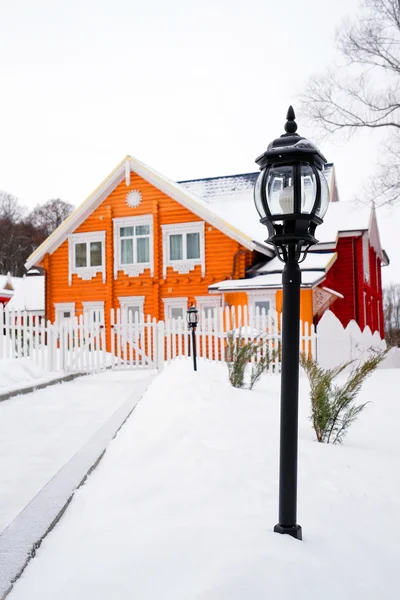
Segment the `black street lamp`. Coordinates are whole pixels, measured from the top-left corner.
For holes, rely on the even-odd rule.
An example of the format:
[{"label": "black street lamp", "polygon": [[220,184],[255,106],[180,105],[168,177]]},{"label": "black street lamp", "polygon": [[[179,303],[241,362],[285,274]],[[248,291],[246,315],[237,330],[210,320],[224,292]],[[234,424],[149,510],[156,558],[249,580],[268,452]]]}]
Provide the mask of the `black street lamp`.
[{"label": "black street lamp", "polygon": [[192,333],[192,345],[193,363],[194,371],[197,371],[197,363],[196,348],[195,331],[198,324],[198,311],[193,304],[187,311],[187,322]]},{"label": "black street lamp", "polygon": [[310,246],[319,242],[314,236],[316,227],[322,223],[329,204],[329,188],[322,171],[326,159],[312,143],[296,133],[297,127],[294,110],[290,105],[287,115],[286,133],[269,145],[267,151],[256,159],[261,171],[255,184],[254,195],[255,204],[260,217],[260,222],[268,228],[268,241],[275,246],[279,259],[285,263],[282,279],[283,288],[282,327],[281,402],[279,496],[279,522],[274,528],[275,532],[286,534],[302,540],[301,526],[297,524],[297,465],[298,443],[298,399],[301,271],[299,265],[306,256]]}]

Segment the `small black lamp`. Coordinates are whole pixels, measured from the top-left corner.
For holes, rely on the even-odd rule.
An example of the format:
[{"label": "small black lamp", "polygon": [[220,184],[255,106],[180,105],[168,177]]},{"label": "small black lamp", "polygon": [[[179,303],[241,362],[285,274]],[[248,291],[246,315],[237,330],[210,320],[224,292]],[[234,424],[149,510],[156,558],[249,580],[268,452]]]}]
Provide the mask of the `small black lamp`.
[{"label": "small black lamp", "polygon": [[187,311],[187,321],[188,325],[191,330],[192,334],[192,347],[193,363],[194,371],[197,371],[197,365],[196,344],[195,333],[198,322],[198,312],[193,303]]}]

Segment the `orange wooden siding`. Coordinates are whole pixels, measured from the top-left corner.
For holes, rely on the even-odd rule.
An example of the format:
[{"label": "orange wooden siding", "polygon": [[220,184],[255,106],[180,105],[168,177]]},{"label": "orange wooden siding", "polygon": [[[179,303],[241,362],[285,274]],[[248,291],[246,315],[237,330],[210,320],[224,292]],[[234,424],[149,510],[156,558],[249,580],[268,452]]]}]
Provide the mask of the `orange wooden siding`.
[{"label": "orange wooden siding", "polygon": [[[252,263],[252,253],[205,221],[205,274],[203,278],[200,264],[187,274],[180,274],[167,266],[167,277],[163,277],[163,256],[162,225],[201,221],[201,219],[139,176],[131,173],[130,186],[123,180],[116,188],[82,224],[74,233],[106,231],[106,280],[104,284],[101,272],[90,280],[83,280],[76,275],[72,274],[72,286],[68,281],[68,239],[51,255],[47,254],[41,264],[46,272],[46,314],[53,322],[55,318],[55,303],[74,302],[77,316],[83,312],[82,302],[103,301],[107,325],[111,308],[120,309],[119,296],[145,296],[144,315],[149,314],[157,319],[164,319],[164,306],[163,299],[187,297],[188,303],[195,302],[195,296],[207,296],[209,285],[223,280],[244,278],[246,267]],[[114,234],[113,219],[134,217],[153,214],[154,278],[146,268],[144,273],[136,277],[127,276],[122,270],[118,271],[118,278],[114,280]],[[301,290],[301,318],[312,324],[312,290]],[[234,306],[247,305],[247,293],[237,293],[224,294],[224,303]],[[127,206],[126,195],[131,190],[140,190],[143,199],[137,208]],[[282,308],[282,290],[276,290],[276,308],[280,313]]]},{"label": "orange wooden siding", "polygon": [[[167,268],[167,278],[163,277],[162,225],[201,221],[201,219],[137,175],[131,174],[130,186],[126,186],[124,179],[116,188],[74,233],[106,231],[106,283],[100,273],[87,282],[76,275],[72,275],[72,286],[68,282],[68,239],[51,255],[47,255],[41,264],[46,269],[46,315],[53,321],[55,317],[54,303],[74,302],[77,316],[83,311],[82,302],[97,301],[104,301],[105,315],[107,321],[110,309],[120,307],[118,298],[124,296],[145,296],[144,313],[160,319],[164,319],[164,298],[188,297],[189,303],[195,300],[195,296],[208,296],[208,288],[211,284],[231,277],[242,278],[245,274],[245,268],[251,261],[251,252],[206,222],[205,227],[205,258],[206,272],[203,278],[200,264],[187,274],[179,274],[170,267]],[[154,278],[148,268],[138,277],[130,277],[122,271],[118,271],[118,278],[114,279],[113,219],[123,217],[132,217],[153,214],[154,256]],[[126,196],[129,190],[140,190],[143,199],[137,208],[130,208],[126,202]],[[235,271],[233,274],[234,256],[238,252]]]}]

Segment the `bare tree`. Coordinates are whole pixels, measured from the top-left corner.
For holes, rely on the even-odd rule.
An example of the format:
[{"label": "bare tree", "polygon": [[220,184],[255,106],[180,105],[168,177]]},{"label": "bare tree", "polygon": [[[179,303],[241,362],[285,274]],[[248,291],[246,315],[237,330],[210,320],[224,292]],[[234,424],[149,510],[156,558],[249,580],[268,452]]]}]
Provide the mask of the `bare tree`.
[{"label": "bare tree", "polygon": [[343,62],[338,67],[329,69],[321,75],[311,78],[302,97],[303,110],[313,122],[320,126],[325,133],[334,134],[346,133],[350,135],[361,129],[386,131],[384,160],[379,167],[371,194],[376,204],[391,203],[400,200],[400,0],[364,0],[360,12],[354,20],[345,22],[337,35],[336,43]]},{"label": "bare tree", "polygon": [[70,215],[74,208],[71,204],[59,199],[51,199],[43,205],[39,205],[34,208],[30,215],[30,219],[33,224],[38,230],[42,231],[46,238],[49,235]]},{"label": "bare tree", "polygon": [[385,324],[385,338],[389,346],[393,346],[395,345],[400,346],[400,284],[391,284],[383,289],[383,295],[384,316]]},{"label": "bare tree", "polygon": [[21,205],[17,197],[5,191],[0,190],[0,220],[9,222],[16,223],[21,221],[25,212],[25,208]]},{"label": "bare tree", "polygon": [[4,191],[0,191],[0,273],[4,274],[9,272],[13,275],[22,275],[24,271],[23,267],[24,261],[24,257],[29,250],[30,239],[24,230],[24,226],[23,217],[25,210],[16,197]]}]

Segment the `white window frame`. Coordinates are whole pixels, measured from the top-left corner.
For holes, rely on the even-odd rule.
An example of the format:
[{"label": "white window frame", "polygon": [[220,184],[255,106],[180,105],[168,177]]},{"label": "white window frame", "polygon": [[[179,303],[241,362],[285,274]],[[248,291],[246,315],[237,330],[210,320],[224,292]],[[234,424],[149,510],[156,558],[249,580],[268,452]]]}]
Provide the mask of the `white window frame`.
[{"label": "white window frame", "polygon": [[[188,309],[188,297],[180,297],[176,298],[171,298],[163,299],[164,305],[164,309],[165,321],[172,321],[172,308],[183,308],[183,315],[182,322],[184,322],[186,318],[186,314]],[[177,322],[179,320],[173,319]]]},{"label": "white window frame", "polygon": [[[56,324],[68,323],[70,319],[75,317],[75,303],[54,303],[55,309],[55,320]],[[72,316],[68,317],[64,317],[63,313],[70,312]]]},{"label": "white window frame", "polygon": [[[150,214],[133,217],[113,218],[114,236],[114,278],[117,279],[119,271],[123,271],[127,275],[131,277],[136,277],[142,274],[146,269],[150,269],[150,273],[153,278],[154,274],[154,238],[153,215]],[[143,263],[121,264],[121,244],[120,229],[123,227],[131,227],[140,226],[143,225],[148,225],[150,230],[149,237],[149,263]]]},{"label": "white window frame", "polygon": [[276,290],[264,290],[251,290],[247,292],[249,310],[253,310],[254,319],[256,316],[256,302],[270,302],[270,311],[276,311]]},{"label": "white window frame", "polygon": [[[204,221],[199,221],[195,222],[191,222],[163,225],[162,226],[163,248],[163,274],[164,280],[167,276],[167,267],[171,267],[180,274],[187,274],[194,269],[196,265],[201,265],[201,271],[203,278],[205,275],[205,225]],[[188,259],[184,257],[182,260],[170,260],[170,241],[169,239],[171,235],[183,235],[185,240],[188,233],[199,233],[200,243],[200,257],[195,259]],[[183,242],[183,248],[186,248],[186,242]]]},{"label": "white window frame", "polygon": [[[101,273],[103,282],[104,284],[106,281],[106,256],[105,249],[106,231],[96,231],[94,232],[77,233],[72,234],[68,237],[69,255],[69,285],[72,285],[72,275],[74,274],[85,280],[90,280],[98,274],[96,273]],[[102,264],[98,266],[75,267],[75,245],[84,243],[88,246],[87,251],[87,257],[90,257],[90,242],[101,242],[102,246]]]},{"label": "white window frame", "polygon": [[[104,325],[105,321],[104,316],[104,301],[89,301],[87,302],[82,302],[84,318],[88,323],[96,325]],[[100,311],[100,321],[98,322],[93,319],[93,311]]]},{"label": "white window frame", "polygon": [[[222,296],[196,296],[195,299],[197,308],[199,312],[199,321],[201,324],[205,313],[204,311],[206,307],[219,309],[222,305]],[[218,318],[218,310],[217,312],[217,320]]]},{"label": "white window frame", "polygon": [[140,323],[144,322],[144,308],[145,296],[124,296],[118,298],[120,304],[122,321],[124,323],[128,323],[128,308],[133,307],[138,307],[140,316],[139,321]]}]

